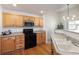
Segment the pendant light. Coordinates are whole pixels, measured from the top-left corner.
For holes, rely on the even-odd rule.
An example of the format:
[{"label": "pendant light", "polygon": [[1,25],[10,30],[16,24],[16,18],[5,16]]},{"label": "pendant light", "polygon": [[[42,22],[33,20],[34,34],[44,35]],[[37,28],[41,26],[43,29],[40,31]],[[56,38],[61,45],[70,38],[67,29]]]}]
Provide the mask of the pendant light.
[{"label": "pendant light", "polygon": [[63,19],[66,20],[74,20],[76,17],[76,15],[73,15],[71,18],[70,15],[70,8],[69,10],[70,6],[71,5],[67,4],[67,16],[63,16]]}]

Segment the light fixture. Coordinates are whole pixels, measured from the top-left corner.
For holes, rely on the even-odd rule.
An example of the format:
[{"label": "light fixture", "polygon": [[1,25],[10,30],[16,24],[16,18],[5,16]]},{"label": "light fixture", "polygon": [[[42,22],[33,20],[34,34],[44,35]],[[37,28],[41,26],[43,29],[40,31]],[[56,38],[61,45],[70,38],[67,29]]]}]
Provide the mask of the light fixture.
[{"label": "light fixture", "polygon": [[15,7],[18,5],[14,4],[12,5]]},{"label": "light fixture", "polygon": [[76,15],[73,15],[73,17],[76,17]]},{"label": "light fixture", "polygon": [[43,14],[43,10],[41,10],[40,13]]},{"label": "light fixture", "polygon": [[63,16],[63,19],[66,20],[74,20],[76,17],[76,15],[73,15],[71,18],[70,14],[70,10],[69,9],[70,5],[68,3],[67,6],[67,16]]}]

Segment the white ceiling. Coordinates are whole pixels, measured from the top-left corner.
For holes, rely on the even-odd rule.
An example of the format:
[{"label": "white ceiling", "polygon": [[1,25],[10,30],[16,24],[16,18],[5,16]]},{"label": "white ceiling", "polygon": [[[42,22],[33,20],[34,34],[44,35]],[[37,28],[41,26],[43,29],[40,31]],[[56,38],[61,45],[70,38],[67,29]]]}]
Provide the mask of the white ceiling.
[{"label": "white ceiling", "polygon": [[17,6],[15,7],[11,4],[5,4],[1,6],[4,7],[2,8],[13,10],[19,11],[26,12],[39,15],[41,14],[40,11],[43,10],[45,12],[43,13],[50,12],[54,11],[55,12],[61,8],[65,6],[65,4],[17,4]]}]

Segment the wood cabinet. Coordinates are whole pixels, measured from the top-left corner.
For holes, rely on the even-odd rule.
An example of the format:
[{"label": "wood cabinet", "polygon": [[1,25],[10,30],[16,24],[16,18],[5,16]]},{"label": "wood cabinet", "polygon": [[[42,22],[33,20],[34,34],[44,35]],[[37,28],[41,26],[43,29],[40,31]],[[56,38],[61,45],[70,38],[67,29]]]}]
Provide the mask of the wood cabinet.
[{"label": "wood cabinet", "polygon": [[28,16],[24,16],[24,22],[28,22],[31,21],[29,22],[34,22],[35,18],[36,17]]},{"label": "wood cabinet", "polygon": [[13,26],[13,22],[14,23],[12,15],[7,13],[3,13],[3,26],[5,27],[9,26],[7,27],[12,26]]},{"label": "wood cabinet", "polygon": [[14,51],[15,49],[15,37],[13,36],[8,36],[6,37],[2,37],[2,53],[11,52],[9,51]]},{"label": "wood cabinet", "polygon": [[16,49],[19,49],[24,48],[24,35],[17,35],[16,38],[15,42],[16,46]]},{"label": "wood cabinet", "polygon": [[35,17],[35,21],[34,22],[35,26],[42,27],[43,27],[43,23],[44,23],[42,18],[38,17]]},{"label": "wood cabinet", "polygon": [[13,19],[14,17],[14,25],[15,27],[19,27],[23,26],[23,16],[19,15],[14,15]]},{"label": "wood cabinet", "polygon": [[3,27],[14,27],[19,26],[23,26],[23,16],[14,14],[7,13],[3,13]]},{"label": "wood cabinet", "polygon": [[44,21],[41,17],[39,21],[40,25],[38,26],[43,27],[44,23],[43,25]]},{"label": "wood cabinet", "polygon": [[28,16],[19,15],[8,13],[3,13],[3,27],[20,27],[24,25],[24,22],[34,22],[34,25],[39,27],[43,27],[43,23],[44,23],[42,18],[38,17]]},{"label": "wood cabinet", "polygon": [[36,26],[40,26],[40,18],[39,17],[35,17],[34,25]]},{"label": "wood cabinet", "polygon": [[1,53],[1,36],[0,38],[0,55]]},{"label": "wood cabinet", "polygon": [[45,44],[46,40],[46,33],[44,32],[40,33],[37,33],[37,43],[38,45],[43,44]]}]

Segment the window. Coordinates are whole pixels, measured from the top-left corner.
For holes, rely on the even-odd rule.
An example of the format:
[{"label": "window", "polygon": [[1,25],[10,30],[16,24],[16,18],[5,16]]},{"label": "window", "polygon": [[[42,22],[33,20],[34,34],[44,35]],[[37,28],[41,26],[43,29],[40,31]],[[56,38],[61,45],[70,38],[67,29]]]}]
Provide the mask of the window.
[{"label": "window", "polygon": [[76,22],[71,20],[72,21],[68,21],[68,29],[71,30],[76,30],[77,29],[76,26]]},{"label": "window", "polygon": [[68,29],[71,30],[79,30],[79,20],[70,20],[72,21],[68,21]]}]

